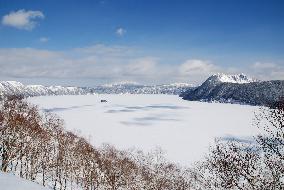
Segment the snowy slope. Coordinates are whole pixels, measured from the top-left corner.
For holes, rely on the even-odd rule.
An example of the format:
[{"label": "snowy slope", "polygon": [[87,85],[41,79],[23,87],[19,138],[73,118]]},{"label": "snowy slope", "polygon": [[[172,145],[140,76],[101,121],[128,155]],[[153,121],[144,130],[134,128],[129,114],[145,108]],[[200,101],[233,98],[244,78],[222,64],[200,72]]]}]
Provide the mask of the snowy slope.
[{"label": "snowy slope", "polygon": [[19,82],[15,81],[0,81],[0,95],[20,95],[28,97],[29,96],[33,96],[52,95],[75,95],[86,94],[91,93],[87,90],[85,90],[79,87],[71,87],[55,86],[51,86],[47,87],[42,85],[26,85],[26,86]]},{"label": "snowy slope", "polygon": [[33,182],[29,181],[19,177],[12,174],[0,172],[0,189],[3,190],[49,190],[49,189],[42,186]]},{"label": "snowy slope", "polygon": [[0,82],[0,94],[19,94],[23,92],[25,87],[22,83],[15,81],[4,81]]}]

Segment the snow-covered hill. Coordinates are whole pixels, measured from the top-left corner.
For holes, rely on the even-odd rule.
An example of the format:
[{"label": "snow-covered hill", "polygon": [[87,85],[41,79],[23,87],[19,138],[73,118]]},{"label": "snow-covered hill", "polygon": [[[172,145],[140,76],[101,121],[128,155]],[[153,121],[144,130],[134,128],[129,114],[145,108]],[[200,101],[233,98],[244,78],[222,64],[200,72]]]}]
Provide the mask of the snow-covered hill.
[{"label": "snow-covered hill", "polygon": [[14,175],[13,174],[0,172],[0,189],[3,190],[49,190],[49,189],[42,186],[33,182],[29,181]]},{"label": "snow-covered hill", "polygon": [[278,100],[279,98],[284,96],[284,81],[259,81],[248,77],[243,74],[237,75],[231,75],[217,74],[210,77],[200,86],[194,89],[190,89],[180,95],[186,100],[201,101],[211,101],[226,102],[241,103],[255,105],[267,105],[272,103]]},{"label": "snow-covered hill", "polygon": [[0,96],[11,95],[22,95],[26,97],[35,96],[58,95],[75,95],[98,94],[141,94],[179,94],[187,90],[193,86],[185,83],[179,83],[160,85],[142,85],[135,83],[127,83],[129,82],[110,84],[106,85],[102,85],[94,87],[72,87],[54,86],[32,85],[23,85],[22,83],[15,81],[2,81],[0,84]]},{"label": "snow-covered hill", "polygon": [[48,87],[40,85],[23,85],[22,83],[15,81],[3,81],[1,82],[0,83],[0,96],[11,95],[20,95],[28,97],[29,96],[53,95],[78,95],[91,93],[89,91],[79,87],[73,87],[53,86],[48,86]]}]

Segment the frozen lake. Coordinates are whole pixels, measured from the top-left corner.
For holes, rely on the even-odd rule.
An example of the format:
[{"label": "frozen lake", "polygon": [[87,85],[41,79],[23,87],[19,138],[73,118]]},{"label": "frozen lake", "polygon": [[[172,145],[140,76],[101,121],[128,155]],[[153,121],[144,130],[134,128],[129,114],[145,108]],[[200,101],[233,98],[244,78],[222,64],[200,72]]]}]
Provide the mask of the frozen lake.
[{"label": "frozen lake", "polygon": [[[91,141],[94,145],[98,146],[104,143],[110,143],[121,149],[133,148],[134,147],[148,152],[158,146],[165,150],[168,159],[185,165],[189,165],[194,162],[202,158],[215,138],[227,138],[236,137],[241,139],[245,139],[256,134],[258,130],[252,126],[254,114],[258,107],[243,105],[226,104],[216,103],[192,102],[183,100],[179,97],[174,95],[132,95],[128,94],[118,95],[111,95],[60,96],[33,97],[28,99],[33,103],[39,105],[41,109],[55,113],[65,120],[67,130],[79,131],[86,137],[91,136]],[[101,99],[106,99],[108,103],[100,103]]]}]

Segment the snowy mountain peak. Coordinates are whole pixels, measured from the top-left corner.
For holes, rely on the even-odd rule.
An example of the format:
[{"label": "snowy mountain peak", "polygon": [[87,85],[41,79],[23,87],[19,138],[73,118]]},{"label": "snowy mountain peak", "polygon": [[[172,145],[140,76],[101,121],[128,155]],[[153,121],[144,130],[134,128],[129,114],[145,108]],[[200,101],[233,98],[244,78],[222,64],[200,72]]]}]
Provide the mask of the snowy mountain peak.
[{"label": "snowy mountain peak", "polygon": [[208,82],[212,84],[225,83],[237,83],[242,84],[246,83],[257,82],[258,80],[251,78],[242,73],[243,74],[229,75],[221,73],[217,73],[219,74],[215,74],[208,78],[205,82],[208,83]]}]

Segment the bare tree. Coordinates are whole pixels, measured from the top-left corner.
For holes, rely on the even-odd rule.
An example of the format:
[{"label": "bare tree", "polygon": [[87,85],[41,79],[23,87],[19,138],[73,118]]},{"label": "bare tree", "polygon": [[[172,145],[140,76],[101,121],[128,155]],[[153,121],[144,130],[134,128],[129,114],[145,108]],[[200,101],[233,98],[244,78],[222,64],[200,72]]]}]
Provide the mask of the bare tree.
[{"label": "bare tree", "polygon": [[268,107],[264,107],[260,108],[260,111],[256,113],[256,126],[262,130],[262,134],[257,137],[257,141],[262,148],[264,155],[264,161],[269,170],[270,181],[267,182],[275,189],[284,189],[284,98],[280,98],[280,100],[273,104]]}]

